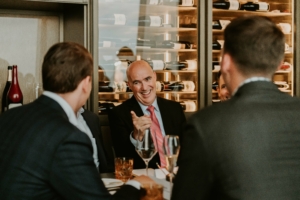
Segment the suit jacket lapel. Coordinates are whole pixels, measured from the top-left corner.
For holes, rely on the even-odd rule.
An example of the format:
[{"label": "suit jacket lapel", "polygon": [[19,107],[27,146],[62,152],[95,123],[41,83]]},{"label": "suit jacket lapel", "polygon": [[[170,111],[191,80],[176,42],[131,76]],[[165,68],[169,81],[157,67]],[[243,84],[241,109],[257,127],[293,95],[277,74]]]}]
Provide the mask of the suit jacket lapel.
[{"label": "suit jacket lapel", "polygon": [[169,115],[172,113],[169,113],[173,111],[169,110],[168,109],[168,108],[165,103],[162,98],[157,97],[157,103],[159,107],[161,116],[162,117],[162,121],[164,126],[164,129],[167,136],[171,131],[171,126],[172,126]]},{"label": "suit jacket lapel", "polygon": [[131,110],[133,110],[138,117],[143,116],[144,114],[140,106],[134,96],[133,95],[129,101],[130,106]]}]

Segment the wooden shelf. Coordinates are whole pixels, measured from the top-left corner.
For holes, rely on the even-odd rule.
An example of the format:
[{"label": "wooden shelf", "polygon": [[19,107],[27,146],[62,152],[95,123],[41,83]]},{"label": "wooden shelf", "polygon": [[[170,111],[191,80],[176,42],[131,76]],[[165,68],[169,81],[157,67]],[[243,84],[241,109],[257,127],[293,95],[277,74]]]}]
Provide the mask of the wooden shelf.
[{"label": "wooden shelf", "polygon": [[[149,11],[153,13],[157,12],[161,14],[164,13],[176,12],[195,11],[197,10],[197,8],[193,6],[185,6],[177,5],[179,6],[165,5],[160,5],[162,4],[157,5],[153,5],[136,3],[132,2],[133,3],[127,2],[117,2],[117,4],[120,10],[129,9],[133,7],[139,7],[140,9],[140,11],[138,12],[143,13],[146,9],[149,13]],[[101,5],[101,10],[107,10],[106,8],[110,9],[112,6],[112,4],[115,8],[116,2],[99,2],[99,8]]]},{"label": "wooden shelf", "polygon": [[122,48],[122,52],[131,51],[133,51],[135,48],[137,51],[152,52],[185,52],[197,52],[197,49],[178,49],[160,48],[155,48],[143,47],[138,46],[130,48],[115,47],[99,47],[99,51],[115,51],[117,55],[119,53],[118,51]]},{"label": "wooden shelf", "polygon": [[[195,73],[198,71],[194,70],[153,70],[157,73]],[[98,72],[104,72],[111,71],[115,71],[115,69],[107,70],[109,69],[102,70],[104,69],[98,69]]]},{"label": "wooden shelf", "polygon": [[272,12],[257,12],[253,11],[237,10],[229,10],[217,9],[213,9],[213,13],[215,17],[217,13],[218,14],[225,15],[229,14],[230,16],[247,15],[255,15],[271,17],[278,17],[289,16],[293,15],[291,13],[287,13],[281,12],[282,13]]},{"label": "wooden shelf", "polygon": [[147,32],[152,31],[150,32],[160,33],[185,32],[196,32],[197,30],[197,28],[193,28],[177,27],[162,27],[164,26],[158,27],[153,27],[137,26],[119,25],[113,25],[103,24],[99,24],[99,28],[103,31],[100,31],[104,33],[106,32],[106,30],[111,33],[110,31],[113,30],[115,31],[120,30],[124,31],[124,33],[128,33],[139,32],[139,33],[143,32]]},{"label": "wooden shelf", "polygon": [[[166,94],[170,93],[175,94],[173,93],[178,94],[195,94],[198,92],[194,91],[164,91],[162,92],[155,92],[158,94]],[[111,95],[122,94],[124,95],[129,94],[134,94],[131,92],[98,92],[99,96],[101,94],[107,94]]]}]

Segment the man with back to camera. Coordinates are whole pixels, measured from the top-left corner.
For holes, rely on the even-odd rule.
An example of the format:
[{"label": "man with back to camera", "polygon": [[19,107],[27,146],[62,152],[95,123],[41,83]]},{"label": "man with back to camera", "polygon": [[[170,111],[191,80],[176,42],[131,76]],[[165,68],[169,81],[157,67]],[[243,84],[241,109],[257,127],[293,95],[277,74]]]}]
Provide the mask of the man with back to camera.
[{"label": "man with back to camera", "polygon": [[[169,134],[172,135],[181,135],[183,125],[186,121],[182,106],[177,102],[158,97],[156,94],[156,74],[148,62],[141,60],[132,62],[127,71],[128,86],[133,91],[133,96],[118,106],[114,107],[112,111],[109,114],[109,120],[112,134],[112,138],[116,156],[125,156],[134,158],[134,169],[145,168],[145,164],[135,150],[135,141],[139,130],[143,131],[148,128],[150,128],[153,122],[150,117],[150,112],[148,109],[149,106],[154,106],[154,111],[158,121],[162,136]],[[156,163],[159,163],[163,168],[166,165],[164,156],[158,152],[149,163],[149,168],[157,168]]]},{"label": "man with back to camera", "polygon": [[267,200],[298,199],[300,195],[300,125],[299,121],[300,115],[300,100],[287,94],[281,92],[271,80],[284,58],[285,35],[269,18],[257,16],[249,16],[235,19],[227,26],[224,32],[224,46],[221,65],[222,74],[231,95],[231,99],[204,109],[198,112],[190,118],[184,131],[178,163],[180,167],[175,180],[171,200],[194,199],[232,199]]},{"label": "man with back to camera", "polygon": [[85,134],[76,127],[78,123],[75,113],[86,103],[91,91],[91,80],[93,68],[93,62],[92,57],[84,47],[76,43],[66,42],[53,45],[45,55],[42,67],[42,74],[44,93],[38,99],[31,103],[8,111],[0,116],[0,189],[1,199],[9,200],[22,199],[39,199],[43,200],[52,199],[99,199],[103,200],[116,199],[140,199],[139,182],[152,182],[149,178],[144,176],[128,182],[112,197],[108,192],[103,183],[95,166],[91,141]]}]

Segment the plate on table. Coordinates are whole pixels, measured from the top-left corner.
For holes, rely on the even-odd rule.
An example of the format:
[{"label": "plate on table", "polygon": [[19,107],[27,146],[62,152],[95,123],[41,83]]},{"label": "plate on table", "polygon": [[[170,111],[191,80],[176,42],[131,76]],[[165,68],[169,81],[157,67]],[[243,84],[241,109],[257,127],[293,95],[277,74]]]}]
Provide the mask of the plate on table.
[{"label": "plate on table", "polygon": [[110,178],[102,178],[102,180],[106,188],[113,188],[121,186],[124,184],[121,180]]}]

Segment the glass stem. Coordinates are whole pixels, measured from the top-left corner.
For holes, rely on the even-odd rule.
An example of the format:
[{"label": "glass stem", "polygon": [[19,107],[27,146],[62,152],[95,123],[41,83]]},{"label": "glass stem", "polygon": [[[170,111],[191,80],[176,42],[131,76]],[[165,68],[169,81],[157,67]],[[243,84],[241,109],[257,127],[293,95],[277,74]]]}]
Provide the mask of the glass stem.
[{"label": "glass stem", "polygon": [[145,160],[146,170],[146,174],[148,177],[148,165],[149,161]]}]

